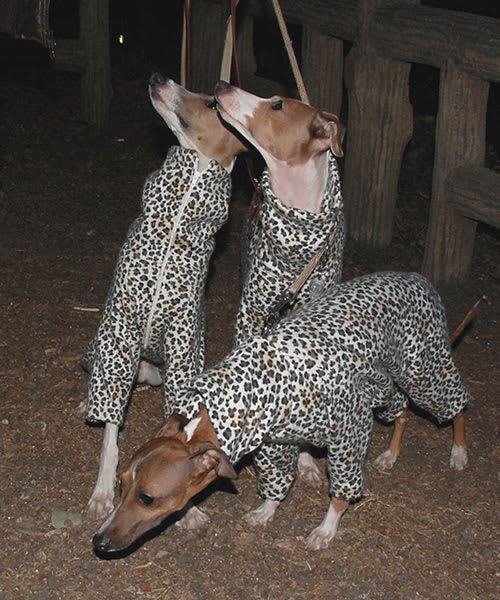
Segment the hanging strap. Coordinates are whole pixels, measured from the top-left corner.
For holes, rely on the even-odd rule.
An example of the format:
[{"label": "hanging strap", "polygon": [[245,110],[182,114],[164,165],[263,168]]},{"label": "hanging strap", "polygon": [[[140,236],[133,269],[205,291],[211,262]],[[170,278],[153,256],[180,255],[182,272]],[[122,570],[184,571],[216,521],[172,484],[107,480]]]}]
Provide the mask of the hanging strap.
[{"label": "hanging strap", "polygon": [[335,230],[332,231],[323,245],[304,268],[297,278],[287,290],[280,295],[277,301],[271,308],[265,320],[264,335],[269,334],[279,319],[284,308],[288,306],[292,306],[295,301],[297,296],[323,257],[326,252],[330,247],[335,237]]},{"label": "hanging strap", "polygon": [[308,95],[304,83],[296,58],[291,41],[279,2],[279,0],[272,0],[272,2],[283,39],[298,89],[301,101],[307,104],[310,104]]},{"label": "hanging strap", "polygon": [[236,6],[233,9],[233,4],[237,5],[239,0],[232,0],[231,5],[231,13],[226,22],[226,30],[219,79],[230,83],[231,75],[231,67],[233,52],[233,39],[235,39],[235,33],[233,30],[233,24],[235,21],[234,14]]},{"label": "hanging strap", "polygon": [[[234,70],[235,78],[237,86],[241,88],[241,78],[237,42],[237,26],[236,11],[239,0],[231,0],[231,13],[227,21],[226,32],[220,75],[220,79],[230,83],[231,77],[231,58],[233,58]],[[262,200],[262,191],[258,182],[252,157],[246,154],[245,159],[249,178],[254,188],[254,193],[250,217],[248,223],[248,237],[251,237],[255,221],[259,211]]]},{"label": "hanging strap", "polygon": [[183,18],[183,30],[181,48],[180,82],[181,86],[188,89],[189,87],[190,54],[189,50],[190,48],[190,0],[185,0]]}]

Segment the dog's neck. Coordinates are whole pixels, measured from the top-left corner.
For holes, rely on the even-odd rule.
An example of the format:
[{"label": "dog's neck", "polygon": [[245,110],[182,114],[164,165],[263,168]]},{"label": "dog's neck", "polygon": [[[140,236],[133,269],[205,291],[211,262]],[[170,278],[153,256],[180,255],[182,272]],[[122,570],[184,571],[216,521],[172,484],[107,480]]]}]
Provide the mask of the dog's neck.
[{"label": "dog's neck", "polygon": [[[204,404],[207,408],[214,431],[220,446],[234,465],[243,456],[253,451],[263,443],[273,422],[274,413],[276,406],[269,405],[259,396],[253,393],[252,374],[248,371],[243,378],[240,377],[240,368],[248,358],[248,352],[236,352],[235,361],[237,365],[230,363],[225,366],[220,365],[203,373],[177,392],[177,404],[183,407],[183,413],[191,415],[196,414]],[[235,387],[240,391],[234,397],[228,396],[227,390]],[[221,378],[219,369],[224,369],[224,377]],[[249,411],[250,406],[253,414],[250,419]]]},{"label": "dog's neck", "polygon": [[[182,148],[196,151],[198,158],[196,166],[196,171],[200,173],[204,171],[209,165],[211,161],[217,159],[210,158],[203,154],[189,138],[183,134],[176,130],[173,130],[178,140],[179,144]],[[223,168],[230,174],[235,163],[236,158],[235,156],[230,165]]]},{"label": "dog's neck", "polygon": [[208,166],[211,160],[211,159],[207,157],[198,150],[197,149],[198,161],[196,167],[196,171],[200,172],[204,171]]},{"label": "dog's neck", "polygon": [[305,162],[290,165],[272,158],[267,162],[272,190],[282,203],[290,207],[304,210],[314,214],[321,213],[322,200],[328,180],[328,160],[327,153],[323,152],[310,158]]}]

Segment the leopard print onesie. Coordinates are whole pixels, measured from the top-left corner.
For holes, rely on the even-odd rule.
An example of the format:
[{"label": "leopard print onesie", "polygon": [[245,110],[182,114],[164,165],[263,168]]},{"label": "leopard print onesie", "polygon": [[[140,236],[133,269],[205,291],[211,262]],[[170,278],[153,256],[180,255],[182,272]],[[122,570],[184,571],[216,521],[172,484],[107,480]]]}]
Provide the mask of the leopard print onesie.
[{"label": "leopard print onesie", "polygon": [[121,249],[97,334],[90,343],[82,362],[89,375],[88,385],[87,420],[121,425],[140,360],[145,359],[158,365],[164,385],[165,414],[170,414],[172,398],[180,382],[193,376],[203,370],[205,349],[203,297],[209,262],[215,245],[214,236],[227,219],[231,187],[230,174],[214,160],[201,173],[196,170],[198,160],[197,151],[174,146],[170,149],[163,167],[148,178],[144,187],[142,213],[132,224]]},{"label": "leopard print onesie", "polygon": [[461,411],[470,399],[453,362],[444,309],[437,292],[429,282],[419,274],[386,272],[367,275],[339,285],[329,293],[288,314],[268,336],[255,335],[235,349],[219,364],[184,385],[177,396],[178,404],[189,418],[206,405],[221,447],[233,464],[248,452],[254,452],[259,492],[265,499],[282,501],[294,480],[299,443],[304,441],[327,449],[327,464],[331,496],[345,500],[355,499],[362,494],[364,464],[372,429],[373,409],[378,409],[386,420],[392,420],[404,410],[408,399],[441,421],[449,420]]}]

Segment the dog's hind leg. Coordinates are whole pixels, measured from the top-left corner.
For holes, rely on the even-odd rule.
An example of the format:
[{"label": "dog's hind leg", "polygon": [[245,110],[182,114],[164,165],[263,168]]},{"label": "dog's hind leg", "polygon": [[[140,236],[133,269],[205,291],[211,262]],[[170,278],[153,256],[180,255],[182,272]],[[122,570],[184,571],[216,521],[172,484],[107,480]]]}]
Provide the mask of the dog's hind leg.
[{"label": "dog's hind leg", "polygon": [[136,378],[136,382],[139,384],[147,384],[153,386],[157,386],[162,385],[163,381],[160,374],[159,368],[154,364],[148,361],[140,360],[139,366]]},{"label": "dog's hind leg", "polygon": [[85,510],[90,518],[99,519],[105,518],[112,512],[113,508],[115,479],[119,456],[118,441],[119,426],[111,423],[106,423],[104,433],[104,437],[101,451],[98,478],[94,490]]},{"label": "dog's hind leg", "polygon": [[243,518],[246,522],[252,526],[265,526],[271,522],[274,518],[276,511],[280,504],[279,500],[272,500],[266,499],[259,507],[245,514]]},{"label": "dog's hind leg", "polygon": [[401,444],[403,435],[408,419],[408,412],[406,410],[396,418],[393,431],[388,449],[383,452],[374,460],[373,465],[380,471],[388,471],[394,466],[400,453]]},{"label": "dog's hind leg", "polygon": [[300,478],[313,487],[320,487],[324,478],[320,470],[316,464],[311,454],[307,450],[305,446],[299,454],[298,459],[297,468]]},{"label": "dog's hind leg", "polygon": [[182,517],[174,524],[181,529],[189,530],[193,530],[198,529],[203,526],[210,522],[210,517],[204,512],[192,503],[192,501],[188,501],[187,508],[184,513]]},{"label": "dog's hind leg", "polygon": [[468,463],[468,458],[465,434],[465,419],[463,411],[462,411],[453,418],[453,444],[450,457],[450,467],[461,471]]}]

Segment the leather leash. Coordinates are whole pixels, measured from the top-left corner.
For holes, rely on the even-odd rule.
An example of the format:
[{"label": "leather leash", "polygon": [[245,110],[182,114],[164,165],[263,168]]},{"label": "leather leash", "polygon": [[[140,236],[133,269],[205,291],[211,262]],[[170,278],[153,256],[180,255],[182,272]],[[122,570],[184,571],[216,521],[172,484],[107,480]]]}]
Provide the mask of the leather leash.
[{"label": "leather leash", "polygon": [[[255,168],[251,156],[246,155],[245,159],[248,175],[254,189],[253,201],[251,206],[247,232],[248,238],[251,238],[260,209],[262,202],[262,191],[257,177],[255,173]],[[230,24],[232,35],[232,48],[235,78],[237,86],[241,88],[241,77],[239,65],[239,58],[237,44],[236,10],[239,0],[231,0],[231,7]],[[221,78],[229,82],[230,68],[229,69],[229,75],[226,80],[222,75],[222,68],[221,71]],[[228,34],[226,37],[225,47],[228,43]],[[227,52],[225,48],[224,54]],[[229,22],[228,29],[229,31]]]},{"label": "leather leash", "polygon": [[266,318],[264,328],[264,335],[268,335],[280,318],[282,310],[287,306],[292,306],[295,301],[297,296],[304,285],[323,257],[326,252],[330,247],[335,237],[335,229],[329,235],[323,245],[304,268],[297,278],[287,290],[280,295],[277,301],[271,308]]},{"label": "leather leash", "polygon": [[180,82],[181,86],[187,89],[189,88],[190,55],[190,0],[185,0],[183,16],[183,30],[181,48]]}]

